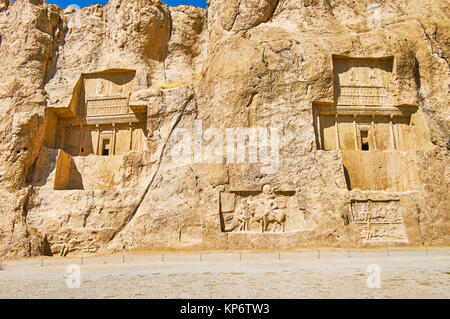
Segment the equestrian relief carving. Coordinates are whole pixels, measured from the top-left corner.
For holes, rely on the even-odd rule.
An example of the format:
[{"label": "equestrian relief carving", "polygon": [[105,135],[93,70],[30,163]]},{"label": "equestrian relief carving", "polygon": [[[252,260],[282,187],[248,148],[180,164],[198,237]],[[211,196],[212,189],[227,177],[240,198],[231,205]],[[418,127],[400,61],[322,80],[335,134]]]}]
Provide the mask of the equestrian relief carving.
[{"label": "equestrian relief carving", "polygon": [[263,186],[262,191],[246,191],[224,192],[220,193],[220,210],[222,229],[223,232],[239,232],[282,233],[286,231],[307,229],[311,227],[312,222],[309,213],[304,209],[299,209],[295,195],[295,191],[274,191],[271,185],[267,184]]}]

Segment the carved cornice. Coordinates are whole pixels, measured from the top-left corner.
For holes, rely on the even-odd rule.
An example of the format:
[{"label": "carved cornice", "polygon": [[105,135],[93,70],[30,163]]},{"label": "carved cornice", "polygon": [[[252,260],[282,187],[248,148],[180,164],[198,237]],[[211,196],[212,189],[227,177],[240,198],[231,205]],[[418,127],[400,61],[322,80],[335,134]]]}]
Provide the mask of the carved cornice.
[{"label": "carved cornice", "polygon": [[366,106],[344,105],[321,105],[317,104],[318,112],[321,115],[326,115],[347,116],[351,115],[372,116],[407,116],[412,114],[417,111],[417,106],[409,105],[387,106]]}]

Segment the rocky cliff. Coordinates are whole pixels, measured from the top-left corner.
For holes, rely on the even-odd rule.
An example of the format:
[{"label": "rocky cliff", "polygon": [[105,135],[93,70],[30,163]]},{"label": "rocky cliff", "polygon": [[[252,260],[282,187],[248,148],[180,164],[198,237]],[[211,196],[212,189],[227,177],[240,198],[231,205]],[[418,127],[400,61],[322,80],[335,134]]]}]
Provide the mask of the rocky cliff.
[{"label": "rocky cliff", "polygon": [[186,6],[170,7],[158,0],[112,0],[104,7],[97,5],[78,10],[64,10],[40,0],[0,0],[0,204],[0,255],[7,257],[113,251],[143,248],[164,249],[286,249],[321,246],[336,247],[394,245],[446,245],[450,244],[449,155],[449,5],[447,1],[417,0],[368,1],[332,0],[208,0],[208,10]]}]

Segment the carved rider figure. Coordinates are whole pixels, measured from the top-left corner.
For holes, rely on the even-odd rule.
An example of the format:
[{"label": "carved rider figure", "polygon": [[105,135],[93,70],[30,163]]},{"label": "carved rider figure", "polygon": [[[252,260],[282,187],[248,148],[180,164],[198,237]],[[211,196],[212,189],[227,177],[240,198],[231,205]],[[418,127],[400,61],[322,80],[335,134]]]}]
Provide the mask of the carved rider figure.
[{"label": "carved rider figure", "polygon": [[275,195],[272,190],[271,185],[267,184],[263,186],[262,194],[262,198],[264,207],[262,222],[262,230],[263,232],[267,230],[268,222],[268,217],[270,213],[278,208],[275,198],[276,198]]}]

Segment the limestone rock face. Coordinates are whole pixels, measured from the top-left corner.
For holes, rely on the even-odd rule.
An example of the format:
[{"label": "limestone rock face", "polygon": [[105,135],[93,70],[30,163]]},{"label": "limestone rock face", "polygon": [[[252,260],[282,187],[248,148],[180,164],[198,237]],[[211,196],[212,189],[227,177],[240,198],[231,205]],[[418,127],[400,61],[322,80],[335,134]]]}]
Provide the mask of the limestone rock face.
[{"label": "limestone rock face", "polygon": [[347,0],[208,0],[208,10],[186,6],[170,7],[158,0],[111,0],[107,5],[64,10],[39,0],[0,1],[0,205],[0,255],[9,257],[143,249],[286,249],[322,246],[333,247],[395,245],[446,245],[450,244],[449,151],[450,115],[448,101],[449,65],[449,2],[442,0],[351,1]]},{"label": "limestone rock face", "polygon": [[[239,31],[248,29],[256,26],[261,23],[266,22],[271,17],[278,2],[278,0],[235,0],[227,2],[219,1],[210,1],[209,5],[211,9],[211,11],[217,14],[220,24],[224,30],[231,31]],[[212,18],[213,23],[216,18]]]},{"label": "limestone rock face", "polygon": [[6,10],[8,8],[9,4],[9,0],[3,0],[1,1],[0,2],[0,11]]}]

